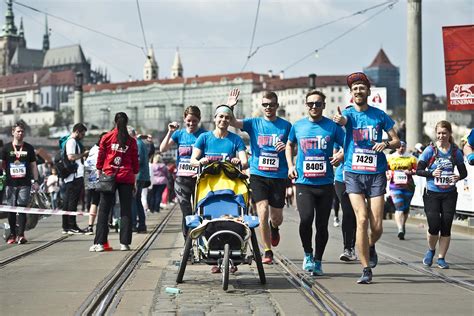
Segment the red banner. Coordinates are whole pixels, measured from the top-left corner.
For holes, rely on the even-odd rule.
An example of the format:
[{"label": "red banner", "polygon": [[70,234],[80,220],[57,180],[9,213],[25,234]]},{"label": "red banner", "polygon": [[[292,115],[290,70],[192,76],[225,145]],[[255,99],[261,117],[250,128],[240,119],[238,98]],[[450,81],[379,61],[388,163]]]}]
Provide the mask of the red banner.
[{"label": "red banner", "polygon": [[449,111],[470,110],[474,110],[474,25],[466,25],[462,26],[442,27],[444,48],[445,68],[446,85],[447,93],[447,103]]}]

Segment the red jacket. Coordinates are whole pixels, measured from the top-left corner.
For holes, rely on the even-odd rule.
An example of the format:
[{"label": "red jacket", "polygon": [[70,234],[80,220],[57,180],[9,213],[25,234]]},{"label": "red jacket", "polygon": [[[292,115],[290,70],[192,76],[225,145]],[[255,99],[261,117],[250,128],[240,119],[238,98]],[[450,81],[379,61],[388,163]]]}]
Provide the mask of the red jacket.
[{"label": "red jacket", "polygon": [[119,145],[118,142],[118,131],[116,128],[103,136],[99,145],[99,151],[96,166],[97,170],[102,170],[105,174],[110,175],[117,173],[115,178],[117,183],[126,183],[131,184],[135,183],[135,175],[139,172],[139,167],[137,143],[135,139],[131,137],[127,140],[126,149],[124,150],[118,150]]}]

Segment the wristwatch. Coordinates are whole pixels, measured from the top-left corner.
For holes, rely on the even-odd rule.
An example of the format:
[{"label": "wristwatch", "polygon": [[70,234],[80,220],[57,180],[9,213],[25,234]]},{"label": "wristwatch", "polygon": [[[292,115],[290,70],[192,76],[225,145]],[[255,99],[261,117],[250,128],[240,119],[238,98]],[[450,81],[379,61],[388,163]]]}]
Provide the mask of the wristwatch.
[{"label": "wristwatch", "polygon": [[38,180],[32,179],[31,180],[31,184],[38,183],[39,183]]},{"label": "wristwatch", "polygon": [[390,146],[390,144],[388,140],[386,141],[384,141],[384,143],[386,146],[386,148],[389,148]]}]

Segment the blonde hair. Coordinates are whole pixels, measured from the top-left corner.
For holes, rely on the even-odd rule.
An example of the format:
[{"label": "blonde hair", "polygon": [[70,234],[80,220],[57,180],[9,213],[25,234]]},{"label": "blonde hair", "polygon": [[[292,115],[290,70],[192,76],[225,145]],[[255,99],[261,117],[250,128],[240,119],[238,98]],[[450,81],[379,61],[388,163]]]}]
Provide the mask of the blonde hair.
[{"label": "blonde hair", "polygon": [[160,163],[162,162],[162,158],[160,154],[158,153],[156,153],[153,157],[152,163],[157,164],[155,163]]}]

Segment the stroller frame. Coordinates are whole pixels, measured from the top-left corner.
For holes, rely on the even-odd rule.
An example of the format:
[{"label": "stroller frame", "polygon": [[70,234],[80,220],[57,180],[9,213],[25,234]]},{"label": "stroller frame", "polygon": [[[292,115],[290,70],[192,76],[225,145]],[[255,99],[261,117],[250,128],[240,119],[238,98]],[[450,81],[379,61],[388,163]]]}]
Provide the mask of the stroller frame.
[{"label": "stroller frame", "polygon": [[189,229],[176,281],[178,283],[182,283],[188,260],[193,264],[202,262],[209,265],[218,265],[222,273],[222,286],[224,290],[228,290],[230,268],[245,263],[250,265],[253,260],[255,260],[261,284],[265,284],[266,280],[255,230],[259,223],[258,217],[249,215],[250,190],[247,181],[247,177],[233,165],[228,162],[213,162],[199,174],[196,184],[193,207],[195,211],[194,215],[186,216],[186,224]]}]

